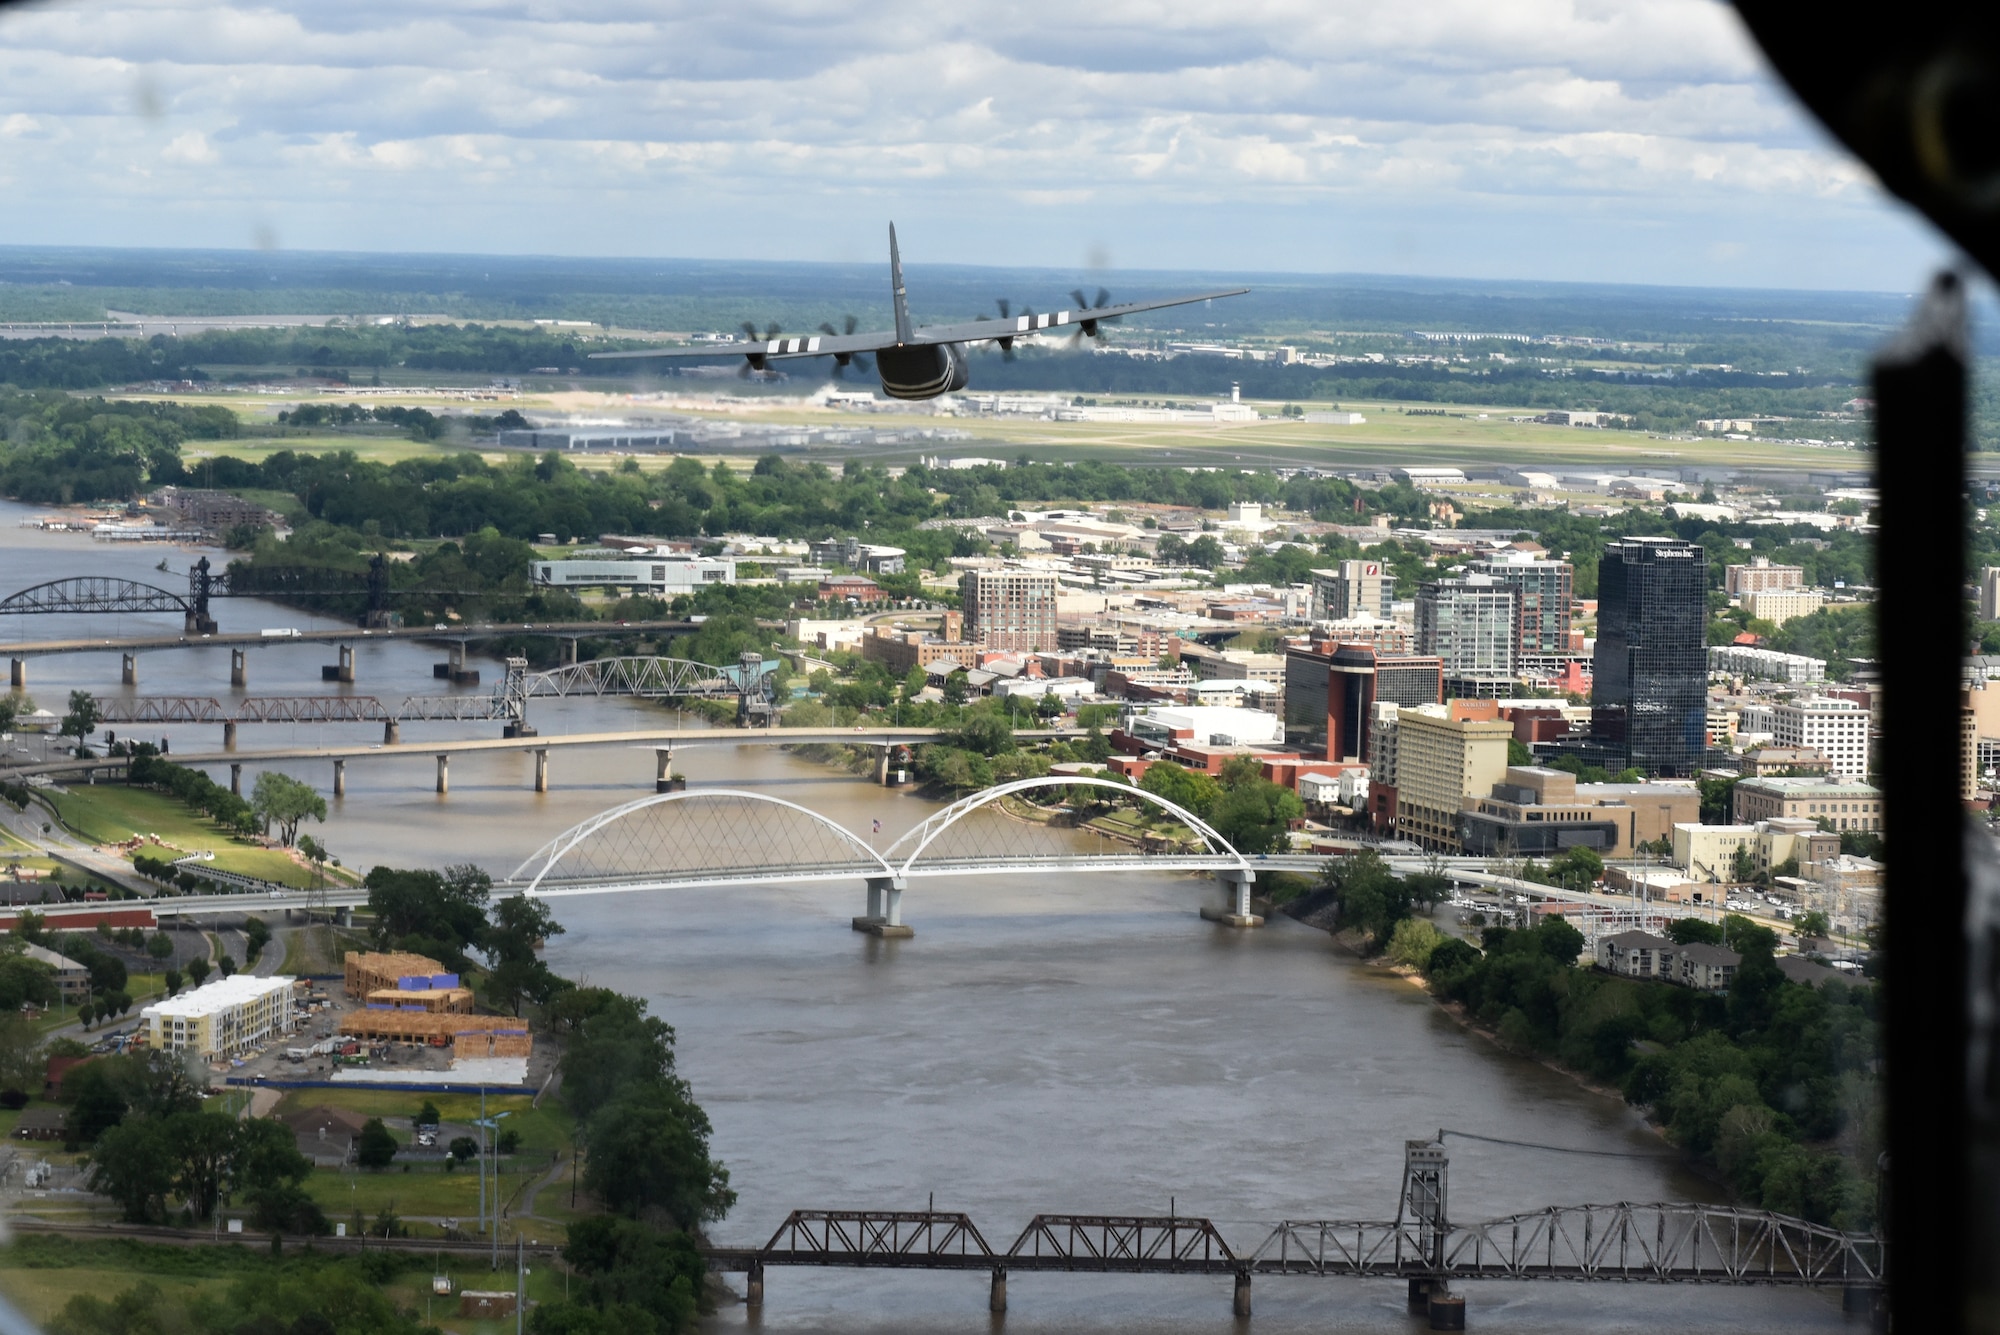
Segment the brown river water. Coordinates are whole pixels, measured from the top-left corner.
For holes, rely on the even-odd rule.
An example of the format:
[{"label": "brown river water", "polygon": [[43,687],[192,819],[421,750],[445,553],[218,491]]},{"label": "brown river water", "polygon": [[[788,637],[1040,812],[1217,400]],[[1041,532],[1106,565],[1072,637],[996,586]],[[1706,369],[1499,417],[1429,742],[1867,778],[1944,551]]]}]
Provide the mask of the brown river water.
[{"label": "brown river water", "polygon": [[[793,1208],[956,1209],[970,1214],[992,1246],[1004,1248],[1036,1212],[1184,1214],[1211,1217],[1238,1251],[1250,1250],[1279,1218],[1394,1218],[1403,1142],[1446,1127],[1511,1140],[1656,1157],[1663,1148],[1633,1111],[1460,1029],[1417,989],[1347,957],[1322,933],[1283,919],[1252,933],[1213,927],[1195,913],[1216,891],[1199,876],[1124,874],[1060,879],[992,876],[912,886],[902,905],[916,938],[888,943],[850,931],[860,885],[779,886],[554,900],[567,932],[550,943],[548,961],[563,974],[643,996],[678,1029],[680,1067],[708,1112],[740,1201],[712,1231],[719,1242],[761,1244]],[[1015,1274],[1005,1318],[989,1315],[984,1273],[797,1271],[772,1270],[762,1310],[725,1306],[712,1326],[782,1331],[1417,1331],[1399,1283],[1260,1277],[1252,1319],[1233,1318],[1229,1278]],[[449,796],[435,795],[430,759],[356,761],[319,837],[348,865],[478,863],[503,876],[550,837],[596,812],[651,791],[651,751],[609,748],[552,754],[552,792],[535,795],[527,755],[455,756]],[[1786,1331],[1842,1328],[1837,1293],[1683,1286],[1485,1283],[1466,1287],[1470,1328],[1479,1331]],[[1596,1158],[1453,1138],[1449,1206],[1456,1219],[1485,1218],[1564,1203],[1720,1199],[1717,1188],[1665,1157]],[[765,746],[677,752],[691,784],[751,788],[806,805],[864,833],[879,818],[889,839],[937,808]],[[179,590],[193,553],[156,547],[121,548],[17,527],[33,510],[0,503],[0,594],[76,573],[123,574]],[[437,646],[359,642],[355,686],[320,683],[332,646],[272,644],[251,650],[249,693],[430,694]],[[141,657],[139,693],[229,696],[227,649],[155,652]],[[121,691],[116,653],[30,659],[29,693],[59,713],[69,688]],[[671,708],[614,700],[535,703],[542,733],[646,727],[675,717]],[[0,640],[178,631],[177,617],[0,617]],[[379,737],[380,727],[244,726],[241,748]],[[336,624],[276,605],[234,599],[217,604],[226,630]],[[483,734],[495,724],[405,724],[404,741]],[[219,747],[218,727],[167,729],[176,752]],[[330,791],[331,775],[294,762],[285,769]]]}]

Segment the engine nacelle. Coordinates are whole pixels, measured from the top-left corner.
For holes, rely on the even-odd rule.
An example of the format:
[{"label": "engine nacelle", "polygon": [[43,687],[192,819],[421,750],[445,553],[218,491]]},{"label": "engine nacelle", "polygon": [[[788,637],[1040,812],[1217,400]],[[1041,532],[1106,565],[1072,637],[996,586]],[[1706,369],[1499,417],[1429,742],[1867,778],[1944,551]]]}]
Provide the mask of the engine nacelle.
[{"label": "engine nacelle", "polygon": [[963,350],[956,344],[927,344],[884,348],[875,353],[883,392],[890,397],[905,400],[923,400],[964,389],[969,384],[969,362]]}]

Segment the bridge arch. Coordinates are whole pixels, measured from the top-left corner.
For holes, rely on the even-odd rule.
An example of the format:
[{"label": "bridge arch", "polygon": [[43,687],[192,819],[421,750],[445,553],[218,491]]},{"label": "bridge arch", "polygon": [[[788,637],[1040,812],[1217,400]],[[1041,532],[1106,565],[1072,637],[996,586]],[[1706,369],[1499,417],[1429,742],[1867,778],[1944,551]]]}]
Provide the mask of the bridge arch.
[{"label": "bridge arch", "polygon": [[1254,871],[1248,859],[1202,818],[1163,797],[1119,781],[1099,777],[1050,775],[1013,781],[987,788],[954,802],[899,838],[883,855],[888,862],[897,863],[896,876],[907,876],[918,869],[918,861],[947,831],[972,814],[1007,796],[1047,788],[1095,787],[1112,790],[1121,796],[1134,798],[1167,812],[1201,838],[1213,857],[1230,869],[1242,872],[1246,879],[1254,879]]},{"label": "bridge arch", "polygon": [[[600,812],[556,836],[522,863],[507,881],[529,897],[562,894],[564,881],[588,880],[593,891],[652,888],[662,882],[697,883],[705,871],[730,884],[746,880],[813,880],[893,876],[891,865],[861,838],[827,816],[770,794],[723,788],[655,794]],[[760,860],[753,864],[735,856],[740,851]],[[671,811],[677,819],[660,820]]]},{"label": "bridge arch", "polygon": [[193,608],[186,596],[126,578],[102,576],[77,576],[46,582],[16,592],[0,600],[0,614],[66,614],[162,612],[188,614]]}]

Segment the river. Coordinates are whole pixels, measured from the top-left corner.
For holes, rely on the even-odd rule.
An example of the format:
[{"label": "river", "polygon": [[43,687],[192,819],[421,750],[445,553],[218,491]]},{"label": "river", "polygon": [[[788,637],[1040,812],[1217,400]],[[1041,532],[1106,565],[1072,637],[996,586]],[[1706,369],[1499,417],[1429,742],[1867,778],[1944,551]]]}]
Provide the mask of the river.
[{"label": "river", "polygon": [[[1444,1127],[1510,1140],[1634,1155],[1594,1157],[1451,1139],[1450,1214],[1470,1220],[1564,1203],[1720,1199],[1714,1186],[1678,1167],[1632,1111],[1461,1030],[1415,988],[1352,960],[1321,933],[1280,918],[1261,931],[1231,932],[1195,916],[1214,888],[1197,877],[1121,874],[1076,880],[993,877],[912,888],[902,906],[916,938],[888,943],[851,932],[860,886],[778,887],[556,901],[566,933],[549,943],[548,962],[562,974],[644,996],[679,1032],[679,1063],[714,1122],[713,1149],[729,1165],[740,1202],[712,1231],[719,1241],[760,1244],[794,1207],[965,1210],[999,1249],[1037,1212],[1180,1213],[1211,1217],[1238,1250],[1253,1247],[1278,1218],[1393,1218],[1404,1142]],[[1414,1331],[1399,1283],[1259,1278],[1249,1323],[1231,1317],[1229,1278],[1015,1274],[1005,1320],[988,1315],[982,1273],[771,1271],[762,1309],[723,1308],[714,1328],[857,1332],[1230,1331]],[[479,863],[503,875],[554,833],[652,787],[650,750],[554,752],[551,793],[535,795],[524,755],[456,756],[449,796],[435,795],[429,759],[357,761],[319,836],[349,865]],[[1843,1327],[1837,1294],[1745,1288],[1485,1283],[1465,1289],[1474,1331],[1792,1331]],[[709,747],[676,755],[692,784],[756,788],[893,837],[936,808],[766,747]],[[122,548],[17,527],[25,508],[0,503],[0,593],[80,572],[124,574],[177,589],[191,552]],[[361,641],[353,687],[318,680],[331,646],[273,644],[251,650],[251,694],[433,692],[434,646]],[[226,649],[188,649],[142,656],[138,692],[229,696]],[[69,688],[121,691],[115,653],[30,659],[30,693],[58,713]],[[645,726],[672,712],[622,701],[536,702],[543,733]],[[179,630],[177,617],[4,617],[4,639]],[[336,624],[273,605],[233,599],[217,605],[224,629]],[[243,728],[242,747],[379,735],[379,726]],[[166,729],[177,752],[218,746],[217,727]],[[407,724],[404,740],[460,735],[497,725]],[[328,789],[331,775],[290,770]]]}]

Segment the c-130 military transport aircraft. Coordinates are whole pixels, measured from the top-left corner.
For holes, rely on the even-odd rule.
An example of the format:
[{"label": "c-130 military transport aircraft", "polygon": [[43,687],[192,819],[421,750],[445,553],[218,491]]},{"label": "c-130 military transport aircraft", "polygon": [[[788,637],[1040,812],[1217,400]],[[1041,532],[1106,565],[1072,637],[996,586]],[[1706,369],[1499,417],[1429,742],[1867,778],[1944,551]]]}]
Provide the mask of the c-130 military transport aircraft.
[{"label": "c-130 military transport aircraft", "polygon": [[1003,301],[998,316],[952,325],[913,326],[910,320],[894,225],[889,230],[894,330],[856,334],[851,315],[844,333],[822,324],[823,336],[781,338],[775,325],[760,339],[754,325],[744,324],[748,342],[709,348],[661,351],[641,350],[589,354],[594,360],[745,357],[744,376],[764,371],[774,362],[832,356],[837,374],[862,354],[875,354],[883,392],[894,399],[924,400],[967,388],[970,369],[964,345],[994,342],[1010,358],[1015,340],[1053,331],[1075,331],[1073,337],[1099,337],[1101,325],[1125,315],[1243,294],[1250,289],[1241,288],[1162,300],[1107,305],[1109,294],[1100,289],[1095,306],[1087,302],[1081,290],[1073,293],[1079,308],[1046,314],[1011,314]]}]

